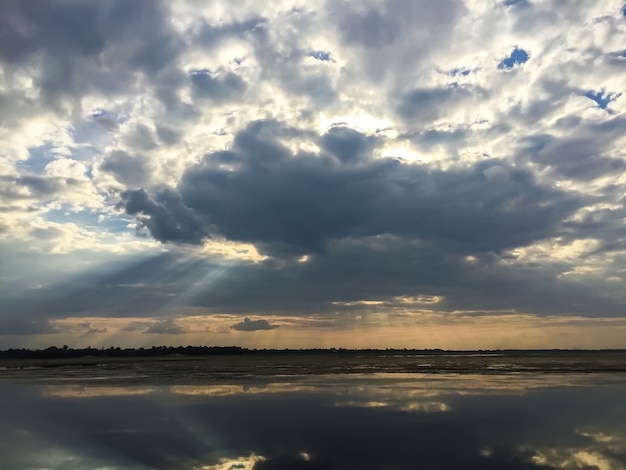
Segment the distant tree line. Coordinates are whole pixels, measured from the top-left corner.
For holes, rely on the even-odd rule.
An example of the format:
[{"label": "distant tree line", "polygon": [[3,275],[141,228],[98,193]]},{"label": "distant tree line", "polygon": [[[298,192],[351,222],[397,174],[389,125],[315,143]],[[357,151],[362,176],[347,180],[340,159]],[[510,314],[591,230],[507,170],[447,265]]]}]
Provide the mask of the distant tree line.
[{"label": "distant tree line", "polygon": [[43,349],[36,349],[16,348],[0,351],[0,359],[64,359],[92,357],[112,358],[137,357],[190,356],[241,355],[258,354],[283,355],[283,354],[316,355],[336,354],[349,356],[358,355],[451,355],[496,354],[510,356],[529,356],[538,355],[557,356],[585,353],[622,352],[626,350],[570,350],[552,349],[530,350],[474,350],[410,349],[403,348],[371,349],[321,348],[297,349],[249,349],[237,346],[153,346],[149,348],[128,348],[112,347],[99,349],[91,347],[75,349],[65,345],[61,347],[53,346]]},{"label": "distant tree line", "polygon": [[198,356],[203,355],[239,355],[251,352],[251,350],[235,346],[180,346],[176,347],[168,346],[153,346],[149,348],[123,348],[117,347],[101,348],[101,349],[90,347],[79,349],[73,349],[65,345],[61,347],[53,346],[48,348],[39,350],[27,349],[23,348],[19,349],[9,349],[4,351],[0,351],[0,358],[36,359],[55,358],[53,359],[70,358],[99,357],[155,357],[171,355]]}]

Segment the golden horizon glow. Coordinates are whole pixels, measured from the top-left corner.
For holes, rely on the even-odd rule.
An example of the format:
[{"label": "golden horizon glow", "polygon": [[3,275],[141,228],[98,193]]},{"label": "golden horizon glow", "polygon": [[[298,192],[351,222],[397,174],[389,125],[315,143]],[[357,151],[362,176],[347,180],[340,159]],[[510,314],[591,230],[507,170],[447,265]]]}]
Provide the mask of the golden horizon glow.
[{"label": "golden horizon glow", "polygon": [[[51,320],[51,325],[58,333],[29,337],[27,342],[22,343],[19,336],[3,336],[6,347],[45,347],[55,344],[67,344],[73,347],[149,347],[153,345],[193,345],[238,346],[250,348],[328,348],[339,347],[359,349],[374,348],[382,349],[389,348],[475,350],[484,349],[601,349],[626,347],[626,318],[592,318],[577,316],[541,316],[517,313],[495,313],[487,315],[476,312],[441,312],[426,310],[417,312],[393,307],[390,312],[368,312],[364,310],[333,315],[286,316],[280,315],[250,315],[251,319],[262,319],[275,328],[269,330],[239,331],[231,328],[243,318],[240,314],[199,314],[203,309],[187,310],[195,314],[165,320],[141,317],[110,318],[106,317],[80,317]],[[150,328],[162,323],[171,328],[169,334],[148,333]],[[365,304],[358,307],[372,308],[380,305]]]}]

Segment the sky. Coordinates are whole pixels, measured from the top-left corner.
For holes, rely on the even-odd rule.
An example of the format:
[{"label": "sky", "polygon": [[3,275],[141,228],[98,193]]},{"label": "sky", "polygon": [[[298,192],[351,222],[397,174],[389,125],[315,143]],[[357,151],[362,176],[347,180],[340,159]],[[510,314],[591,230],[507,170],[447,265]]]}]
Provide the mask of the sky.
[{"label": "sky", "polygon": [[235,345],[258,348],[339,347],[481,349],[506,348],[626,348],[626,6],[620,1],[552,0],[420,0],[304,1],[2,0],[0,10],[0,347],[198,345]]}]

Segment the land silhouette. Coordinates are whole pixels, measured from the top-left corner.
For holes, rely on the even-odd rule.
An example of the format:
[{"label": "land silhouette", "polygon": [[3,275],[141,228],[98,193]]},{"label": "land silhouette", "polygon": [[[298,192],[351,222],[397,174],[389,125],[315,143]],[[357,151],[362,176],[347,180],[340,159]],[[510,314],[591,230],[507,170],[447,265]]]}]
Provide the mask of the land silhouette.
[{"label": "land silhouette", "polygon": [[499,350],[457,351],[438,349],[346,349],[342,348],[320,349],[251,349],[235,346],[155,346],[148,348],[86,348],[78,349],[53,346],[45,349],[11,349],[0,352],[0,380],[31,380],[48,382],[96,380],[101,383],[129,381],[136,384],[169,383],[194,383],[221,380],[248,380],[253,377],[268,380],[278,377],[315,376],[345,374],[480,374],[497,375],[521,373],[539,375],[543,373],[626,373],[626,350]]}]

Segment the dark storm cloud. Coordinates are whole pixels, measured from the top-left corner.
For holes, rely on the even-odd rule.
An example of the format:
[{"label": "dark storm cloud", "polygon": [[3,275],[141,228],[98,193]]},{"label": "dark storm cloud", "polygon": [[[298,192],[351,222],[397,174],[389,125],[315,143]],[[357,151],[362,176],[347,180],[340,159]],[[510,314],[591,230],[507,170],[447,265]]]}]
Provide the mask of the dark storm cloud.
[{"label": "dark storm cloud", "polygon": [[273,325],[269,324],[267,320],[261,319],[256,320],[252,320],[248,317],[245,317],[244,320],[233,325],[229,328],[239,331],[252,332],[254,331],[267,330],[278,328],[278,325]]},{"label": "dark storm cloud", "polygon": [[172,145],[176,143],[180,140],[180,134],[174,130],[169,128],[165,126],[157,126],[157,134],[162,142],[168,145]]},{"label": "dark storm cloud", "polygon": [[433,88],[418,88],[410,91],[401,96],[397,108],[398,114],[404,119],[414,124],[419,124],[433,121],[451,111],[451,108],[460,106],[472,101],[481,99],[487,97],[487,92],[479,87],[469,86],[462,86],[455,83],[453,83],[445,87]]},{"label": "dark storm cloud", "polygon": [[379,48],[391,45],[400,39],[409,36],[414,29],[425,35],[431,32],[438,34],[437,30],[443,28],[453,20],[457,10],[462,8],[459,2],[447,0],[435,4],[426,0],[413,2],[409,4],[400,0],[388,0],[379,5],[371,5],[363,4],[357,9],[350,2],[344,1],[333,2],[330,8],[333,20],[337,22],[339,32],[346,43],[359,45],[368,48]]},{"label": "dark storm cloud", "polygon": [[191,72],[191,79],[196,97],[206,98],[218,103],[239,98],[245,92],[247,85],[245,81],[239,76],[233,72],[219,71],[213,74],[207,69]]},{"label": "dark storm cloud", "polygon": [[34,175],[25,174],[18,176],[0,175],[0,197],[4,200],[15,200],[34,199],[45,200],[69,190],[76,189],[85,184],[85,182],[69,177],[61,177]]},{"label": "dark storm cloud", "polygon": [[[375,159],[372,152],[384,144],[384,137],[367,135],[341,125],[320,136],[271,121],[256,121],[235,135],[231,150],[207,154],[199,163],[188,168],[177,188],[127,190],[120,195],[125,213],[138,217],[139,230],[147,229],[157,241],[197,245],[214,233],[231,240],[248,242],[275,258],[256,264],[216,264],[175,253],[119,270],[109,278],[87,273],[83,276],[93,284],[57,293],[54,288],[38,290],[26,303],[4,301],[21,312],[36,314],[44,304],[48,315],[158,315],[164,306],[197,306],[245,314],[328,313],[339,308],[331,303],[418,294],[442,296],[445,300],[434,308],[487,310],[512,308],[542,314],[620,315],[620,295],[610,286],[583,285],[556,277],[573,268],[569,263],[553,259],[542,266],[501,264],[507,250],[552,237],[574,240],[583,235],[605,240],[601,250],[616,250],[625,236],[618,212],[596,213],[587,220],[568,220],[575,211],[596,200],[539,184],[529,173],[502,160],[490,159],[446,170],[386,158]],[[142,168],[125,170],[126,156],[118,155],[119,159],[105,160],[105,168],[138,182]],[[523,144],[526,157],[539,158],[552,137],[535,136]],[[294,153],[284,144],[293,139],[316,143],[321,149],[320,154]],[[213,272],[217,273],[207,285],[188,294],[190,287]],[[618,134],[620,125],[610,121],[598,133]],[[441,139],[426,132],[416,139]],[[303,254],[311,255],[307,263],[295,262]],[[465,256],[473,255],[475,262],[467,263]],[[615,201],[620,199],[619,188],[615,188]]]},{"label": "dark storm cloud", "polygon": [[60,330],[52,326],[47,319],[20,315],[21,316],[3,316],[0,320],[0,335],[31,335],[52,334],[59,333]]},{"label": "dark storm cloud", "polygon": [[457,17],[465,8],[462,2],[451,0],[432,2],[425,0],[406,2],[402,0],[386,0],[376,5],[362,2],[357,6],[354,2],[344,1],[336,1],[329,4],[328,11],[330,20],[335,26],[345,46],[354,47],[370,79],[379,81],[386,76],[391,76],[395,80],[407,71],[407,64],[418,64],[438,49],[445,46],[451,30]]},{"label": "dark storm cloud", "polygon": [[367,47],[377,47],[386,46],[392,44],[402,33],[393,18],[383,12],[372,9],[352,15],[346,15],[340,23],[343,38],[346,42],[358,44]]},{"label": "dark storm cloud", "polygon": [[[24,61],[31,55],[43,50],[49,51],[67,48],[73,52],[87,55],[100,52],[105,44],[105,40],[102,36],[102,31],[94,27],[98,10],[98,5],[75,2],[48,2],[42,1],[22,2],[18,0],[8,0],[2,3],[3,21],[3,34],[5,39],[0,46],[0,57],[5,61],[11,63],[18,63]],[[49,39],[44,42],[42,38]]]},{"label": "dark storm cloud", "polygon": [[602,156],[603,144],[596,139],[572,136],[558,139],[550,138],[533,159],[547,166],[552,168],[563,176],[588,181],[616,172],[622,171],[626,164],[623,159],[615,159]]},{"label": "dark storm cloud", "polygon": [[620,50],[618,51],[609,53],[605,55],[605,60],[606,58],[607,63],[611,64],[612,66],[621,68],[626,67],[626,50]]},{"label": "dark storm cloud", "polygon": [[610,157],[606,155],[612,148],[616,140],[621,137],[622,129],[626,124],[626,120],[622,117],[618,116],[600,123],[594,123],[582,125],[576,119],[561,123],[562,127],[570,132],[564,136],[556,137],[549,134],[537,134],[524,137],[517,143],[516,156],[521,160],[529,158],[558,175],[582,181],[591,181],[598,178],[612,175],[623,170],[625,166],[624,160]]},{"label": "dark storm cloud", "polygon": [[20,189],[26,189],[29,195],[38,196],[48,196],[54,194],[62,189],[64,179],[58,178],[51,178],[35,175],[12,176],[2,175],[0,178],[0,194],[3,198],[10,199],[20,199],[24,197]]},{"label": "dark storm cloud", "polygon": [[[456,245],[461,252],[498,251],[528,244],[555,234],[561,222],[584,203],[574,196],[537,184],[529,173],[497,160],[486,160],[469,167],[444,171],[423,166],[406,164],[393,159],[374,159],[367,153],[369,139],[352,131],[334,130],[322,138],[322,145],[339,156],[338,160],[325,153],[318,155],[294,155],[276,139],[263,123],[255,123],[236,135],[232,150],[206,155],[200,163],[186,171],[176,192],[170,189],[152,196],[143,190],[125,192],[123,196],[126,213],[150,215],[140,221],[158,241],[199,242],[203,236],[209,236],[209,225],[229,239],[255,243],[269,251],[286,247],[297,252],[324,252],[329,241],[333,239],[390,234],[426,239],[436,239]],[[492,167],[500,168],[505,177],[489,178]]]},{"label": "dark storm cloud", "polygon": [[[376,139],[339,126],[320,138],[320,146],[329,153],[294,155],[279,142],[295,132],[273,123],[256,122],[236,135],[232,150],[207,155],[200,164],[187,170],[178,189],[166,192],[177,204],[158,204],[161,193],[151,196],[142,189],[124,195],[127,213],[141,213],[150,216],[141,222],[158,240],[196,243],[213,230],[233,240],[255,243],[257,247],[274,256],[291,256],[301,253],[318,254],[305,264],[294,263],[279,269],[271,260],[260,264],[228,268],[228,276],[217,281],[219,287],[195,294],[191,304],[240,312],[305,311],[307,307],[323,313],[333,309],[329,302],[385,298],[412,293],[440,294],[447,300],[437,308],[488,310],[513,306],[538,313],[603,313],[613,317],[619,310],[619,298],[603,296],[592,287],[555,279],[569,267],[558,261],[542,268],[499,266],[499,252],[555,236],[574,237],[584,229],[564,220],[589,201],[537,184],[529,173],[492,158],[465,168],[443,171],[390,159],[372,159],[371,151],[377,144]],[[470,253],[478,262],[469,265],[463,258]],[[179,288],[184,290],[185,280],[180,278]],[[190,235],[185,230],[186,225],[194,229]],[[186,224],[177,223],[179,219],[191,221]]]},{"label": "dark storm cloud", "polygon": [[348,127],[340,126],[334,126],[324,136],[323,134],[321,141],[323,149],[335,156],[343,162],[355,162],[360,159],[368,159],[371,155],[372,150],[376,147],[378,143],[376,137],[368,136]]},{"label": "dark storm cloud", "polygon": [[138,123],[129,133],[124,136],[124,143],[134,149],[149,151],[153,149],[157,146],[155,133],[151,129],[144,125]]},{"label": "dark storm cloud", "polygon": [[[600,246],[589,254],[600,254],[606,252],[620,251],[626,249],[626,227],[623,222],[626,218],[626,198],[620,197],[615,208],[606,208],[587,211],[585,214],[576,220],[566,222],[564,225],[568,229],[567,238],[573,240],[581,238],[590,238],[601,242]],[[620,188],[615,188],[618,192],[622,192]]]},{"label": "dark storm cloud", "polygon": [[19,123],[22,119],[27,118],[32,114],[34,110],[38,110],[40,104],[39,101],[27,96],[25,92],[21,90],[19,91],[13,90],[7,93],[0,92],[0,125],[10,128]]},{"label": "dark storm cloud", "polygon": [[121,196],[126,213],[130,215],[137,215],[138,228],[147,228],[155,239],[162,241],[169,241],[198,244],[204,238],[209,236],[203,223],[190,209],[183,204],[178,194],[170,189],[164,189],[160,191],[152,198],[142,189],[124,191]]},{"label": "dark storm cloud", "polygon": [[[572,269],[572,263],[560,262],[501,264],[507,260],[492,253],[475,254],[470,264],[455,245],[438,240],[424,241],[386,235],[366,238],[337,240],[330,243],[326,256],[313,256],[305,263],[268,260],[254,264],[242,263],[220,264],[189,254],[173,252],[138,261],[103,276],[101,270],[86,272],[45,288],[33,289],[14,297],[8,291],[2,300],[5,309],[26,318],[81,316],[119,316],[164,317],[176,309],[189,306],[208,308],[207,313],[228,313],[246,315],[329,315],[333,322],[337,320],[336,312],[356,309],[335,304],[365,300],[392,300],[398,296],[414,295],[441,296],[443,300],[433,305],[404,305],[401,309],[431,309],[449,311],[494,311],[515,309],[540,315],[581,315],[591,317],[618,317],[623,315],[623,292],[619,283],[608,283],[604,280],[581,282],[559,275]],[[620,275],[619,266],[606,265],[607,272],[617,269],[616,275]]]},{"label": "dark storm cloud", "polygon": [[125,152],[117,149],[106,156],[100,168],[102,170],[111,173],[121,183],[129,187],[138,187],[145,183],[149,177],[149,168],[146,159],[140,156],[132,156]]},{"label": "dark storm cloud", "polygon": [[71,97],[74,104],[79,102],[78,98],[88,92],[98,92],[110,94],[127,94],[138,86],[137,71],[142,72],[145,77],[165,90],[181,77],[176,72],[162,73],[174,62],[184,46],[174,33],[165,16],[165,10],[160,2],[144,0],[129,2],[112,0],[103,2],[53,1],[32,1],[6,0],[0,7],[0,16],[4,19],[2,23],[3,39],[0,45],[0,59],[9,67],[18,68],[38,60],[41,65],[41,72],[37,74],[35,84],[45,102],[60,109],[62,97]]},{"label": "dark storm cloud", "polygon": [[[433,305],[413,305],[402,307],[409,309],[431,309],[449,311],[478,310],[489,311],[515,308],[519,311],[545,315],[564,314],[617,317],[623,314],[623,297],[618,284],[601,286],[556,277],[573,267],[565,263],[503,265],[503,259],[492,253],[476,256],[476,261],[468,263],[463,254],[456,251],[454,246],[436,241],[423,242],[395,237],[373,237],[368,239],[336,241],[332,243],[326,256],[314,256],[306,263],[276,266],[270,262],[230,269],[222,280],[198,294],[192,301],[194,305],[244,314],[248,312],[305,315],[312,313],[327,314],[344,309],[332,303],[388,299],[405,295],[438,295],[444,299]],[[206,272],[207,268],[198,267],[196,273]]]}]

